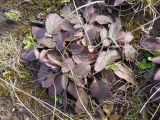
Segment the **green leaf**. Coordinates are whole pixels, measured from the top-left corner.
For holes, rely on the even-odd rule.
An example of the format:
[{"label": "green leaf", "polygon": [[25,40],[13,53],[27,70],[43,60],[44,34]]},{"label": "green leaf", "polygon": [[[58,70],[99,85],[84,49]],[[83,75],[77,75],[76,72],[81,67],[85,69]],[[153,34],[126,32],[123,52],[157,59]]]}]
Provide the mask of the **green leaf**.
[{"label": "green leaf", "polygon": [[61,3],[65,4],[66,3],[70,3],[70,0],[61,0]]},{"label": "green leaf", "polygon": [[24,47],[24,49],[28,49],[36,44],[36,39],[34,37],[30,36],[26,36],[23,41]]},{"label": "green leaf", "polygon": [[109,69],[115,71],[118,69],[118,66],[114,64],[111,64],[107,66],[106,69]]},{"label": "green leaf", "polygon": [[10,11],[6,12],[5,11],[5,15],[8,20],[15,21],[20,21],[21,15],[21,13],[17,10],[15,10],[11,9]]},{"label": "green leaf", "polygon": [[146,59],[143,59],[143,60],[136,63],[137,67],[142,70],[145,70],[153,68],[153,63],[151,62],[147,62]]}]

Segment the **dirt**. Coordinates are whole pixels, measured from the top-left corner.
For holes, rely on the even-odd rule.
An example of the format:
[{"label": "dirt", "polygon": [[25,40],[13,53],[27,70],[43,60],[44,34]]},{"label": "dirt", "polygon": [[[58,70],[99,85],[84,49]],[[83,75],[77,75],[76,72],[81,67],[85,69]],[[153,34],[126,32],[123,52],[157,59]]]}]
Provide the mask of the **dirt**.
[{"label": "dirt", "polygon": [[5,34],[5,33],[10,31],[14,28],[14,24],[12,23],[7,22],[7,20],[4,16],[4,13],[2,12],[0,12],[0,35]]}]

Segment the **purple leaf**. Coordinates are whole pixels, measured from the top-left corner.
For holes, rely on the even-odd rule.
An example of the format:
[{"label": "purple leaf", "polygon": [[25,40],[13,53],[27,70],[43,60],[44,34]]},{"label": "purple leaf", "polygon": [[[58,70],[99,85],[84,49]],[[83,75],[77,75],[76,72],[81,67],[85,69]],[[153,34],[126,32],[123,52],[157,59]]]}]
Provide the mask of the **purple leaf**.
[{"label": "purple leaf", "polygon": [[117,39],[120,33],[120,32],[122,25],[121,27],[121,22],[120,18],[116,18],[116,22],[115,22],[110,25],[109,32],[109,36],[114,39]]},{"label": "purple leaf", "polygon": [[75,66],[75,64],[71,58],[68,58],[63,61],[61,71],[62,69],[62,73],[65,73],[71,71]]},{"label": "purple leaf", "polygon": [[118,43],[123,45],[126,44],[130,43],[132,41],[133,37],[134,36],[130,33],[132,32],[120,32],[119,37],[118,35],[117,41]]},{"label": "purple leaf", "polygon": [[124,52],[126,60],[131,61],[131,62],[135,61],[137,53],[137,52],[134,47],[128,44],[127,44],[122,48],[124,48]]},{"label": "purple leaf", "polygon": [[49,14],[46,19],[46,29],[48,33],[52,35],[54,33],[56,33],[60,31],[61,27],[62,24],[58,24],[62,21],[62,18],[57,14]]},{"label": "purple leaf", "polygon": [[154,77],[154,80],[158,80],[159,82],[160,78],[160,68],[156,73]]},{"label": "purple leaf", "polygon": [[111,44],[111,40],[108,39],[109,34],[105,27],[103,27],[100,29],[100,33],[101,41],[103,45],[103,46],[107,47]]},{"label": "purple leaf", "polygon": [[73,72],[75,75],[76,76],[79,78],[83,78],[87,77],[91,70],[91,66],[89,64],[85,63],[81,63],[77,65],[76,65],[74,69],[73,68]]},{"label": "purple leaf", "polygon": [[117,68],[115,68],[117,69],[113,71],[119,78],[123,79],[132,84],[135,85],[137,84],[135,80],[134,79],[134,74],[132,70],[123,63],[117,63],[115,64]]},{"label": "purple leaf", "polygon": [[124,0],[115,0],[114,5],[114,6],[118,6],[124,2],[126,1]]},{"label": "purple leaf", "polygon": [[106,52],[107,51],[102,51],[99,55],[96,61],[95,66],[94,68],[96,72],[99,72],[105,68],[106,68],[106,66],[113,63],[114,62],[116,62],[114,61],[120,58],[120,56],[116,50],[109,50]]},{"label": "purple leaf", "polygon": [[35,54],[34,50],[30,51],[26,51],[22,53],[22,59],[24,59],[24,60],[32,62],[32,61],[37,59]]},{"label": "purple leaf", "polygon": [[151,61],[155,63],[160,64],[160,56],[156,57],[151,58]]},{"label": "purple leaf", "polygon": [[42,80],[44,80],[47,76],[48,72],[48,68],[49,69],[47,65],[43,63],[42,62],[38,73],[38,80],[41,84]]},{"label": "purple leaf", "polygon": [[50,48],[55,48],[56,44],[54,40],[52,39],[54,38],[45,37],[43,38],[38,42],[39,44],[44,45],[42,46],[52,49]]},{"label": "purple leaf", "polygon": [[96,41],[99,37],[99,30],[95,25],[91,24],[86,24],[84,27],[85,30],[89,38],[90,39],[88,40],[87,36],[85,36],[85,39],[88,41],[90,40],[91,43],[95,42],[95,39]]},{"label": "purple leaf", "polygon": [[60,11],[60,15],[63,17],[67,17],[71,12],[71,8],[68,6],[64,6]]},{"label": "purple leaf", "polygon": [[74,82],[69,82],[68,89],[67,90],[71,96],[72,95],[75,99],[78,99],[78,96],[76,86]]},{"label": "purple leaf", "polygon": [[80,78],[75,75],[71,73],[69,74],[68,75],[73,82],[78,86],[80,87],[84,87],[85,81],[81,78]]},{"label": "purple leaf", "polygon": [[113,21],[111,17],[109,16],[101,15],[97,15],[97,16],[91,19],[91,23],[96,22],[102,25],[104,24],[113,23]]},{"label": "purple leaf", "polygon": [[84,49],[81,53],[77,55],[73,55],[72,57],[75,63],[80,64],[78,63],[84,62],[89,64],[95,62],[97,57],[97,52],[96,51],[91,53],[91,52],[88,51],[88,49]]},{"label": "purple leaf", "polygon": [[[48,88],[48,92],[49,96],[51,96],[55,97],[55,95],[59,95],[59,94],[63,92],[64,88],[63,90],[62,81],[62,76],[61,75],[57,75],[54,80],[53,83],[53,85]],[[55,94],[55,93],[56,93],[57,94]]]},{"label": "purple leaf", "polygon": [[[89,100],[88,96],[84,90],[79,88],[78,90],[79,94],[79,97],[77,101],[76,100],[75,108],[75,112],[79,114],[83,112],[85,112],[84,106],[87,110],[88,104],[88,98]],[[82,106],[82,104],[83,104],[83,105]]]},{"label": "purple leaf", "polygon": [[68,77],[66,74],[63,74],[62,77],[62,85],[63,89],[67,90],[66,89],[69,82]]},{"label": "purple leaf", "polygon": [[93,97],[95,97],[99,102],[100,103],[105,102],[103,101],[109,100],[112,96],[112,95],[109,89],[107,84],[105,82],[97,80],[94,80],[91,85],[89,89]]},{"label": "purple leaf", "polygon": [[150,37],[146,38],[140,41],[141,46],[146,50],[155,51],[160,51],[160,37]]},{"label": "purple leaf", "polygon": [[56,50],[58,51],[62,51],[64,48],[64,40],[61,33],[60,32],[58,33],[53,35],[53,38],[56,42]]},{"label": "purple leaf", "polygon": [[69,45],[68,50],[73,54],[79,54],[83,51],[84,47],[83,46],[78,44],[73,43]]},{"label": "purple leaf", "polygon": [[83,16],[88,23],[91,19],[92,18],[94,18],[97,14],[97,10],[92,6],[94,5],[92,5],[85,7],[85,8],[83,12]]},{"label": "purple leaf", "polygon": [[41,81],[42,86],[43,88],[47,88],[51,87],[54,83],[54,80],[56,76],[56,74],[50,73],[47,75],[47,78]]},{"label": "purple leaf", "polygon": [[46,30],[45,28],[35,27],[37,26],[32,26],[32,34],[35,38],[36,37],[37,40],[41,39],[45,36]]}]

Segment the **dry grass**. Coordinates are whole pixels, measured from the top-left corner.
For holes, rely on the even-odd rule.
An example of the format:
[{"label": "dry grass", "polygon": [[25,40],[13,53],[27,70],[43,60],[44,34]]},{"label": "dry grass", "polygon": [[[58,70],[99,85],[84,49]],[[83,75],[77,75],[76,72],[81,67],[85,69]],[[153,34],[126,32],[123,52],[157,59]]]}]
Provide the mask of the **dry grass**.
[{"label": "dry grass", "polygon": [[0,37],[0,44],[1,42],[0,47],[0,69],[3,70],[7,68],[12,69],[10,70],[19,71],[17,70],[19,65],[20,65],[20,61],[21,49],[21,43],[17,38],[17,37],[10,33],[6,34]]}]

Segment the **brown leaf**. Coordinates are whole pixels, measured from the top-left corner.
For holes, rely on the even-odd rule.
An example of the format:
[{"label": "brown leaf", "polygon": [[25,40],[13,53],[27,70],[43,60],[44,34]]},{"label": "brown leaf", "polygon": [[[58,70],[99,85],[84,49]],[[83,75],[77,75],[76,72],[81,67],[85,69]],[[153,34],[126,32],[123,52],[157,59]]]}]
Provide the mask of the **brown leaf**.
[{"label": "brown leaf", "polygon": [[106,52],[107,51],[102,51],[99,55],[96,61],[95,66],[94,68],[96,72],[99,72],[104,69],[107,65],[111,64],[116,60],[120,58],[120,56],[116,50],[109,50]]},{"label": "brown leaf", "polygon": [[84,106],[87,110],[88,104],[88,96],[84,90],[79,88],[78,90],[79,94],[79,97],[77,101],[76,102],[75,108],[75,112],[79,114],[83,112],[85,112]]},{"label": "brown leaf", "polygon": [[112,95],[109,89],[107,84],[105,82],[97,80],[94,80],[91,85],[89,89],[93,97],[94,97],[101,103],[102,103],[107,100],[109,100],[112,96]]},{"label": "brown leaf", "polygon": [[160,51],[160,37],[150,37],[146,38],[140,41],[141,46],[146,50],[155,51]]},{"label": "brown leaf", "polygon": [[80,63],[78,64],[77,64],[73,70],[73,72],[75,75],[76,76],[79,78],[83,78],[87,77],[91,70],[91,66],[89,64],[85,63]]},{"label": "brown leaf", "polygon": [[71,71],[75,66],[75,64],[71,58],[68,58],[63,61],[61,71],[62,69],[62,73],[65,73]]},{"label": "brown leaf", "polygon": [[119,62],[115,64],[117,67],[116,71],[115,69],[114,72],[119,78],[123,79],[132,84],[135,85],[137,84],[135,80],[134,79],[134,75],[133,71],[124,64],[124,63]]}]

